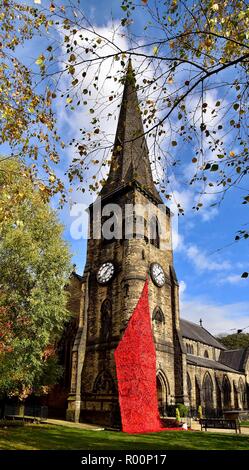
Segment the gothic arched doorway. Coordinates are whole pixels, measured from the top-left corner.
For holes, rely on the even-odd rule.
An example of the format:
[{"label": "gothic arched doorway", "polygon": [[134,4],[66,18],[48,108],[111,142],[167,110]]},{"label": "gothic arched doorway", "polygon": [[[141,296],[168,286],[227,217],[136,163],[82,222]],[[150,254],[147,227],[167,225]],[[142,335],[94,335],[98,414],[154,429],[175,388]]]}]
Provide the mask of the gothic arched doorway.
[{"label": "gothic arched doorway", "polygon": [[159,371],[156,378],[157,392],[158,404],[158,408],[160,416],[166,416],[166,411],[168,400],[168,396],[169,392],[168,387],[167,380],[163,373]]}]

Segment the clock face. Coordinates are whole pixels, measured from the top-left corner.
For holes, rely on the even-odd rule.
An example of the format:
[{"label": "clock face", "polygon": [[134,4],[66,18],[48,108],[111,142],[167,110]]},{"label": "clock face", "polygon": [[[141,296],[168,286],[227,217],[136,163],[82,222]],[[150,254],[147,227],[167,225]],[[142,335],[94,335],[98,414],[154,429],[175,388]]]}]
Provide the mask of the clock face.
[{"label": "clock face", "polygon": [[157,263],[152,263],[150,267],[151,276],[153,281],[158,287],[162,287],[165,283],[165,274],[163,269],[161,265]]},{"label": "clock face", "polygon": [[109,282],[113,276],[114,272],[114,267],[113,263],[109,262],[104,262],[100,267],[97,273],[97,281],[101,284],[105,284]]}]

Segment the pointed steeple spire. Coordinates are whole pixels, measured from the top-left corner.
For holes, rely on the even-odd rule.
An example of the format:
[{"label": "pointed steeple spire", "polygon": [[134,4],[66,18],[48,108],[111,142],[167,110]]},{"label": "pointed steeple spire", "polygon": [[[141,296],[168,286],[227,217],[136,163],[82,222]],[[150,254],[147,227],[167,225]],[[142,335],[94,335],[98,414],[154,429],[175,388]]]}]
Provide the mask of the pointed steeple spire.
[{"label": "pointed steeple spire", "polygon": [[112,158],[109,175],[106,183],[101,192],[103,197],[125,185],[130,184],[135,181],[146,191],[150,193],[158,202],[162,202],[153,182],[148,149],[145,137],[141,114],[138,99],[134,72],[132,67],[131,58],[129,60],[124,85],[123,95],[121,105]]}]

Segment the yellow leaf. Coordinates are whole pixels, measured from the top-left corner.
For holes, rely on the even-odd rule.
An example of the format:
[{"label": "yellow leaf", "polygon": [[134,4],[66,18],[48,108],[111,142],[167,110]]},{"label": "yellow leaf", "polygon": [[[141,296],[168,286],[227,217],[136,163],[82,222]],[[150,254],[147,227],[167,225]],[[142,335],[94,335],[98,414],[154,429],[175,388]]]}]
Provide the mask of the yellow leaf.
[{"label": "yellow leaf", "polygon": [[69,96],[66,100],[66,101],[69,105],[72,101],[72,98],[70,97]]},{"label": "yellow leaf", "polygon": [[170,76],[167,80],[168,85],[169,84],[173,84],[174,82],[173,78],[171,77]]},{"label": "yellow leaf", "polygon": [[34,3],[37,4],[41,4],[41,0],[34,0]]},{"label": "yellow leaf", "polygon": [[212,8],[211,6],[212,10],[217,11],[219,10],[219,6],[216,2],[213,6],[212,4]]},{"label": "yellow leaf", "polygon": [[42,65],[44,62],[45,58],[43,54],[42,55],[41,54],[35,62],[37,65]]},{"label": "yellow leaf", "polygon": [[155,56],[158,55],[158,47],[156,46],[154,47],[153,48],[153,53]]},{"label": "yellow leaf", "polygon": [[230,157],[234,157],[235,155],[234,151],[230,151]]}]

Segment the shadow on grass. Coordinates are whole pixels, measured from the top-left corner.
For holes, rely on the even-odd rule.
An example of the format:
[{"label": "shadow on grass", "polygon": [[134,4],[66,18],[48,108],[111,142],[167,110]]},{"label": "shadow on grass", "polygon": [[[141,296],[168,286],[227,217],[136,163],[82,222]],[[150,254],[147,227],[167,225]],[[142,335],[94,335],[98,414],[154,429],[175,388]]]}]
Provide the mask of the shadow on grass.
[{"label": "shadow on grass", "polygon": [[44,425],[28,425],[23,428],[3,429],[0,430],[0,449],[3,450],[249,450],[249,438],[246,436],[242,436],[234,434],[221,434],[194,432],[172,432],[149,433],[142,435],[135,435],[118,432],[84,430],[60,426]]}]

